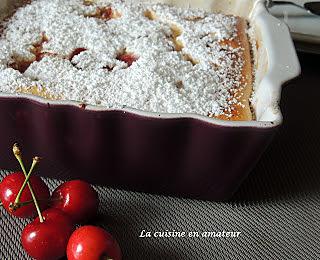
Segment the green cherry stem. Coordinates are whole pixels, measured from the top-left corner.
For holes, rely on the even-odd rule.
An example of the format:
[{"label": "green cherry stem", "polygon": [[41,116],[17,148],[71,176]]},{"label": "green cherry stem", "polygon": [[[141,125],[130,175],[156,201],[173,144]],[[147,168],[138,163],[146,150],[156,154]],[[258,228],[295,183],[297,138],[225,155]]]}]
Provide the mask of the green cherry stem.
[{"label": "green cherry stem", "polygon": [[14,205],[16,205],[20,203],[20,199],[23,191],[29,180],[34,169],[36,165],[40,160],[40,158],[38,157],[34,157],[32,163],[31,167],[18,193],[14,202]]},{"label": "green cherry stem", "polygon": [[[26,178],[27,178],[27,174],[22,160],[22,154],[20,149],[17,143],[16,142],[13,146],[13,152],[20,165],[23,172]],[[42,216],[40,208],[35,195],[32,188],[31,184],[28,181],[27,184],[32,197],[34,203],[39,217],[39,220],[41,223],[44,222],[43,216]]]},{"label": "green cherry stem", "polygon": [[14,210],[15,210],[23,206],[29,205],[29,204],[33,203],[33,200],[31,200],[24,202],[15,203],[10,207]]},{"label": "green cherry stem", "polygon": [[[15,205],[15,209],[19,208],[23,206],[29,205],[29,204],[33,203],[33,200],[27,200],[29,201],[19,202]],[[61,198],[51,198],[49,199],[44,200],[42,199],[37,199],[38,202],[44,202],[49,203],[55,201],[59,201],[63,199]],[[0,205],[1,207],[1,202]]]}]

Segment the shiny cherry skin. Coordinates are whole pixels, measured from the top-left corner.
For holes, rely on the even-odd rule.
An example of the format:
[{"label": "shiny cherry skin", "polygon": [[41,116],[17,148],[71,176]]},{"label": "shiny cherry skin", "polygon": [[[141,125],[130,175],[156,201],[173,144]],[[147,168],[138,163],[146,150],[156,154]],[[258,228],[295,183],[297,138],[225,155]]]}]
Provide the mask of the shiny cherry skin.
[{"label": "shiny cherry skin", "polygon": [[63,183],[57,187],[52,194],[52,198],[51,207],[59,209],[69,215],[72,220],[76,223],[84,223],[92,218],[97,214],[99,202],[97,193],[90,184],[84,181],[80,180],[73,180]]},{"label": "shiny cherry skin", "polygon": [[66,249],[69,239],[71,235],[74,230],[74,226],[72,221],[65,213],[60,210],[56,209],[48,209],[42,213],[43,219],[44,217],[44,222],[41,223],[38,217],[32,222],[27,225],[23,230],[21,235],[21,239],[22,245],[26,252],[32,257],[37,260],[54,260],[59,259],[66,254]]},{"label": "shiny cherry skin", "polygon": [[74,231],[69,240],[67,248],[67,254],[68,260],[97,260],[104,259],[121,260],[122,256],[120,248],[117,242],[108,232],[103,229],[99,227],[87,225],[88,226],[83,226],[78,229]]},{"label": "shiny cherry skin", "polygon": [[[9,205],[14,202],[19,191],[25,179],[24,173],[20,172],[16,172],[8,175],[4,178],[0,184],[0,199],[2,203],[4,208],[11,214],[17,217],[26,218],[34,217],[37,212],[33,202],[32,201],[32,197],[28,187],[27,185],[21,194],[20,202],[32,202],[19,208],[14,211],[10,209]],[[45,210],[48,206],[48,201],[50,197],[50,193],[47,185],[43,182],[41,178],[34,175],[30,177],[29,182],[30,182],[35,195],[38,200],[41,210]]]}]

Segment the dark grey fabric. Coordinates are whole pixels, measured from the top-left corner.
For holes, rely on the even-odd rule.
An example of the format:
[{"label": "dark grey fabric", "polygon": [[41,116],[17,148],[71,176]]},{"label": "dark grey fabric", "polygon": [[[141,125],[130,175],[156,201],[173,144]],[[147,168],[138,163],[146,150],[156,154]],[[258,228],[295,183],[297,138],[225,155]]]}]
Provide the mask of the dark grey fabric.
[{"label": "dark grey fabric", "polygon": [[[288,84],[284,89],[282,103],[285,123],[255,168],[231,201],[222,203],[173,198],[97,187],[101,200],[100,215],[94,222],[110,231],[119,241],[125,259],[320,259],[320,245],[319,241],[320,225],[320,125],[319,103],[320,91],[319,77],[316,64],[317,56],[300,55],[303,68],[302,77]],[[0,259],[28,259],[20,245],[19,237],[22,229],[28,221],[12,218],[1,208],[0,225],[0,240],[1,246]],[[158,231],[196,231],[200,233],[206,231],[241,231],[239,238],[138,238],[142,230],[153,232]],[[45,180],[52,189],[58,185],[59,180]],[[67,172],[56,173],[61,177],[67,177]],[[5,172],[0,172],[3,177]]]}]

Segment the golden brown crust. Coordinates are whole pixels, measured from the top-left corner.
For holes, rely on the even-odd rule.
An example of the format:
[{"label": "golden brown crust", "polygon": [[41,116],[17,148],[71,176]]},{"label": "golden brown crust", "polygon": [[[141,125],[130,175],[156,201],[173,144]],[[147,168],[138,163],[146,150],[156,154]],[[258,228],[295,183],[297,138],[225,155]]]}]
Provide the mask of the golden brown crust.
[{"label": "golden brown crust", "polygon": [[232,40],[225,40],[219,43],[222,45],[227,45],[231,46],[235,48],[239,48],[243,49],[237,54],[239,59],[243,61],[243,66],[241,71],[241,75],[240,88],[235,86],[236,92],[232,93],[232,97],[237,99],[241,104],[233,104],[231,107],[232,111],[231,111],[231,116],[227,116],[230,112],[224,111],[227,113],[215,117],[222,120],[244,121],[249,121],[253,119],[253,118],[250,106],[250,99],[252,92],[253,77],[252,76],[252,68],[250,50],[249,40],[246,33],[247,25],[246,20],[238,17],[237,28],[237,37]]},{"label": "golden brown crust", "polygon": [[25,94],[30,94],[32,95],[41,97],[52,100],[60,100],[61,98],[61,96],[57,96],[52,94],[48,92],[47,91],[44,87],[40,88],[37,86],[31,86],[27,87],[20,87],[16,89],[17,94],[18,93]]}]

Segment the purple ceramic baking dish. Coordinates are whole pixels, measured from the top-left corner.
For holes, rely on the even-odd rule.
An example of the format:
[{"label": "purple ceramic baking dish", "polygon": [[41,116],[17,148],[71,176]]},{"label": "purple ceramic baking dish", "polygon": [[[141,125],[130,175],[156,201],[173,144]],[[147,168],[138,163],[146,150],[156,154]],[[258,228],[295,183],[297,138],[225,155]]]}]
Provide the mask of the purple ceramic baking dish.
[{"label": "purple ceramic baking dish", "polygon": [[[232,122],[214,119],[194,114],[158,114],[127,108],[115,110],[89,105],[85,106],[74,101],[52,101],[29,95],[15,95],[0,93],[0,168],[17,168],[17,164],[10,151],[14,142],[18,142],[24,149],[25,157],[30,159],[34,154],[45,158],[39,169],[41,176],[57,177],[58,169],[69,169],[71,177],[84,179],[94,183],[124,189],[170,195],[215,200],[229,199],[255,164],[270,141],[277,127],[281,124],[282,118],[278,104],[280,99],[281,87],[285,82],[297,76],[300,71],[299,63],[287,27],[267,12],[263,1],[212,0],[206,1],[167,1],[173,4],[200,8],[243,16],[250,21],[253,30],[255,61],[255,92],[252,102],[257,121]],[[0,9],[3,14],[9,12],[13,1],[0,2]]]}]

